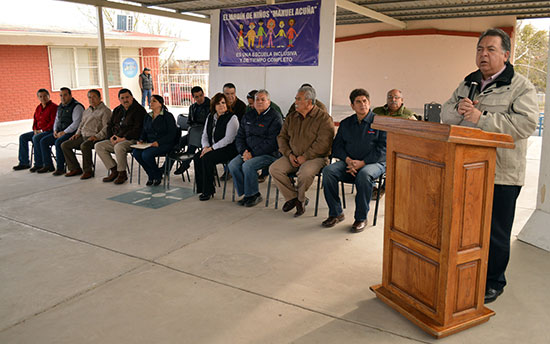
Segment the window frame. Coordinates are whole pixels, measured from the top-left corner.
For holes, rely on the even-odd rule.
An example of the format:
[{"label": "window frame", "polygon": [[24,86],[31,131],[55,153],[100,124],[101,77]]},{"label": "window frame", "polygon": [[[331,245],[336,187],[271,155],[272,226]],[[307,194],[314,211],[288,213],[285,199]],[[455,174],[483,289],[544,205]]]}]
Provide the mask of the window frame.
[{"label": "window frame", "polygon": [[[96,85],[80,86],[78,74],[79,69],[78,64],[77,49],[96,49],[98,58],[97,71],[98,69],[98,80],[99,82],[102,78],[99,65],[100,63],[99,48],[97,47],[75,46],[48,46],[48,56],[50,76],[51,90],[54,92],[59,92],[61,88],[55,88],[54,81],[54,66],[52,58],[52,49],[72,49],[72,75],[74,76],[74,80],[70,80],[77,85],[72,87],[67,85],[59,87],[68,87],[72,90],[87,90],[95,88],[103,88],[100,84]],[[122,71],[120,58],[121,54],[120,47],[112,47],[105,50],[116,50],[118,57],[118,68],[120,84],[114,85],[109,85],[109,88],[122,88]],[[89,66],[89,68],[94,68],[93,66]]]}]

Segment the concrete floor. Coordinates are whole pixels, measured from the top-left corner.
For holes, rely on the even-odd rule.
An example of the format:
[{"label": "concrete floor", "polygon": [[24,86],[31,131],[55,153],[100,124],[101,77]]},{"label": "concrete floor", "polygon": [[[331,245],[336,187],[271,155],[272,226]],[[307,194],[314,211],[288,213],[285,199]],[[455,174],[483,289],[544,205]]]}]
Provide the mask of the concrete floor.
[{"label": "concrete floor", "polygon": [[[217,194],[214,200],[199,203],[196,196],[158,209],[149,209],[107,199],[145,186],[136,183],[117,186],[100,182],[106,168],[98,161],[97,177],[87,181],[71,178],[32,174],[27,171],[12,172],[11,167],[16,164],[18,135],[30,127],[29,120],[0,125],[0,343],[411,343],[422,342],[461,343],[547,343],[550,320],[550,302],[545,288],[550,282],[550,254],[514,239],[535,208],[541,137],[530,138],[527,184],[520,195],[514,228],[511,262],[508,271],[509,286],[498,300],[489,307],[497,312],[490,322],[440,340],[434,339],[374,297],[368,287],[381,282],[384,202],[377,225],[360,234],[348,233],[353,218],[353,205],[346,210],[347,221],[331,229],[324,229],[319,225],[328,212],[322,195],[319,216],[313,218],[313,205],[309,206],[305,215],[297,219],[272,207],[242,208]],[[191,184],[172,177],[173,186],[190,188]],[[313,186],[309,196],[313,199],[316,191]],[[348,192],[348,205],[354,202]],[[266,182],[261,190],[265,197]],[[372,225],[372,210],[368,220]]]}]

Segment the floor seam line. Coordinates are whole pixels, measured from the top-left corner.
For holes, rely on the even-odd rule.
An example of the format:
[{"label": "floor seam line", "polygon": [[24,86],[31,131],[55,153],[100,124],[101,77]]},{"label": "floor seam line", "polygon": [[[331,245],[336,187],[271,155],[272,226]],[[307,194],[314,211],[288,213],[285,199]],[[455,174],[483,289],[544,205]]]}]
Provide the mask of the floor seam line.
[{"label": "floor seam line", "polygon": [[331,314],[287,301],[263,294],[227,283],[186,271],[167,265],[157,262],[152,262],[153,264],[180,273],[223,286],[237,290],[260,297],[301,309],[310,312],[325,316],[334,319],[364,327],[390,334],[403,338],[415,341],[421,343],[431,343],[429,342],[410,337],[374,326],[349,319],[342,318]]},{"label": "floor seam line", "polygon": [[[119,251],[83,240],[71,237],[67,235],[26,223],[9,217],[4,215],[0,215],[2,218],[45,232],[84,244],[103,249],[115,253],[140,260],[144,263],[124,273],[88,290],[83,291],[72,296],[68,299],[62,301],[53,306],[34,314],[30,317],[22,320],[4,329],[0,330],[2,332],[20,324],[33,317],[43,313],[73,299],[85,294],[89,291],[93,290],[100,286],[104,286],[107,283],[141,267],[148,263],[203,280],[264,298],[268,299],[334,319],[394,335],[403,338],[416,341],[422,343],[429,343],[397,333],[359,322],[339,317],[334,315],[310,308],[296,304],[280,299],[236,286],[220,281],[190,272],[178,269],[162,263],[157,262],[155,259],[159,259],[165,257],[169,253],[153,259],[148,259]],[[170,252],[171,253],[187,246],[187,244]]]},{"label": "floor seam line", "polygon": [[90,287],[68,297],[50,306],[24,318],[6,327],[7,328],[0,329],[0,333],[4,332],[25,322],[31,320],[35,317],[37,317],[64,304],[83,296],[96,289],[104,286],[109,283],[114,281],[148,264],[149,263],[144,262],[143,264],[140,264],[130,269]]}]

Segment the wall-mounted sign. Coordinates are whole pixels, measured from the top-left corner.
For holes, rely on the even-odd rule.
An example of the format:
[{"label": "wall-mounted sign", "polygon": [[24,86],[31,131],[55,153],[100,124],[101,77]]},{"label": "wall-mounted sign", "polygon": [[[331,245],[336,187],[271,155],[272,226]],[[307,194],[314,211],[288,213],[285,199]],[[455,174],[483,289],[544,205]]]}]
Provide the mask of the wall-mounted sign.
[{"label": "wall-mounted sign", "polygon": [[126,58],[123,62],[122,67],[124,75],[129,78],[132,78],[136,76],[138,71],[138,65],[136,61],[132,58]]},{"label": "wall-mounted sign", "polygon": [[320,0],[241,8],[220,10],[219,66],[318,66],[320,21]]}]

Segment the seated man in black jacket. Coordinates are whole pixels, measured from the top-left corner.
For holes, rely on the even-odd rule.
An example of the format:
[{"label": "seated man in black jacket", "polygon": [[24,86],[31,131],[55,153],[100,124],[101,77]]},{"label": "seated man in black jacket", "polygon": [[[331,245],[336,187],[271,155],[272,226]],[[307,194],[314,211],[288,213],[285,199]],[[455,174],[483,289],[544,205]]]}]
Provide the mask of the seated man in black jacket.
[{"label": "seated man in black jacket", "polygon": [[178,154],[178,158],[184,158],[181,165],[174,173],[176,175],[184,173],[190,166],[193,157],[197,149],[200,148],[200,141],[206,120],[210,111],[210,99],[205,96],[203,89],[199,86],[195,86],[191,89],[191,93],[195,102],[189,107],[188,124],[188,134],[180,138],[179,149],[183,150],[187,145],[187,148],[185,152]]},{"label": "seated man in black jacket", "polygon": [[280,155],[278,152],[277,137],[282,127],[282,118],[280,114],[271,107],[270,97],[267,90],[261,89],[255,95],[254,108],[250,110],[246,113],[241,121],[235,142],[239,155],[229,162],[229,169],[234,181],[235,188],[239,196],[245,195],[238,203],[247,207],[251,207],[257,204],[262,200],[258,185],[258,176],[257,171],[268,166],[276,160]]},{"label": "seated man in black jacket", "polygon": [[[123,88],[118,93],[119,100],[121,104],[114,109],[110,120],[107,126],[107,135],[110,139],[96,143],[95,150],[109,172],[108,176],[103,178],[103,182],[114,182],[116,184],[122,184],[128,179],[126,171],[127,167],[127,159],[126,155],[132,150],[131,145],[135,144],[140,136],[143,126],[144,118],[147,114],[146,110],[134,99],[130,90]],[[116,160],[112,158],[111,153],[114,153]]]},{"label": "seated man in black jacket", "polygon": [[329,209],[329,217],[321,224],[325,227],[331,227],[343,220],[344,216],[339,196],[339,182],[354,183],[357,191],[355,201],[356,208],[354,216],[355,220],[351,228],[351,232],[356,233],[363,231],[366,225],[366,219],[369,208],[369,201],[371,197],[374,181],[385,172],[386,158],[386,132],[371,128],[375,115],[370,109],[370,97],[367,91],[363,89],[354,89],[350,95],[351,106],[355,113],[340,122],[337,134],[332,144],[332,156],[340,160],[324,168],[322,174],[324,195]]}]

